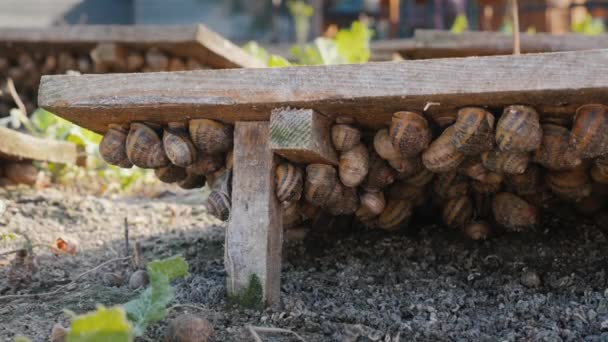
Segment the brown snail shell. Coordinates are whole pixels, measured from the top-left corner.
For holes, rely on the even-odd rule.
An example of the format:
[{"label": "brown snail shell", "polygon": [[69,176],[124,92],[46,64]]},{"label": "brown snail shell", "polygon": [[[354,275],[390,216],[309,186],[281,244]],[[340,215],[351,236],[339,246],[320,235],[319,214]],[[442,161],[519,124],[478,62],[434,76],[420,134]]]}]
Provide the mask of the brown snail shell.
[{"label": "brown snail shell", "polygon": [[38,178],[38,171],[31,162],[27,161],[17,161],[13,162],[9,162],[4,165],[4,173],[6,178],[11,182],[18,184],[35,185]]},{"label": "brown snail shell", "polygon": [[231,192],[231,181],[232,181],[231,177],[232,171],[225,168],[220,168],[220,169],[212,173],[205,176],[207,180],[209,187],[213,190],[220,190],[229,193]]},{"label": "brown snail shell", "polygon": [[494,130],[495,118],[491,113],[481,108],[475,107],[466,107],[459,110],[457,119],[453,126],[454,130],[452,137],[452,143],[457,150],[467,155],[475,155],[487,151],[492,150],[494,143]]},{"label": "brown snail shell", "polygon": [[394,231],[399,229],[404,226],[408,223],[412,213],[412,203],[409,201],[401,200],[389,199],[384,210],[380,215],[377,223],[379,228],[389,231]]},{"label": "brown snail shell", "polygon": [[489,224],[483,221],[476,221],[468,224],[464,226],[463,233],[469,238],[473,240],[485,240],[490,236],[491,232],[491,228]]},{"label": "brown snail shell", "polygon": [[460,171],[465,175],[469,177],[474,180],[483,181],[491,171],[490,171],[484,167],[480,157],[474,157],[474,158],[466,160],[462,163],[460,167]]},{"label": "brown snail shell", "polygon": [[186,178],[182,180],[177,182],[177,184],[180,188],[188,190],[193,189],[204,187],[206,183],[206,177],[201,175],[191,174],[187,173]]},{"label": "brown snail shell", "polygon": [[405,179],[402,181],[410,185],[412,185],[418,187],[422,187],[432,181],[435,175],[429,170],[425,168],[422,169],[422,170],[413,176]]},{"label": "brown snail shell", "polygon": [[508,190],[518,195],[523,196],[532,195],[538,191],[542,182],[542,176],[541,169],[537,166],[531,163],[523,174],[507,174],[505,177],[505,182]]},{"label": "brown snail shell", "polygon": [[361,206],[367,208],[369,212],[375,216],[381,214],[384,209],[386,205],[384,194],[381,192],[365,192],[360,198]]},{"label": "brown snail shell", "polygon": [[542,125],[543,133],[542,141],[540,147],[534,152],[533,161],[540,164],[548,169],[558,171],[571,169],[581,164],[581,159],[577,156],[575,152],[569,145],[570,132],[567,128],[550,124]]},{"label": "brown snail shell", "polygon": [[374,138],[374,148],[377,154],[382,158],[386,160],[390,160],[402,158],[399,152],[392,144],[391,139],[388,132],[388,129],[380,129],[376,134]]},{"label": "brown snail shell", "polygon": [[185,124],[180,122],[171,122],[164,131],[163,138],[163,145],[167,156],[170,161],[177,166],[186,167],[194,163],[197,157],[196,149],[187,133]]},{"label": "brown snail shell", "polygon": [[584,167],[577,167],[576,169],[567,171],[555,172],[549,172],[545,178],[547,184],[553,193],[562,199],[574,201],[576,202],[590,195],[592,190],[591,181],[587,171]]},{"label": "brown snail shell", "polygon": [[473,191],[472,196],[473,201],[475,210],[476,217],[489,218],[492,214],[492,210],[493,194],[489,193],[481,193]]},{"label": "brown snail shell", "polygon": [[448,199],[465,196],[468,194],[469,187],[465,178],[456,171],[451,171],[453,172],[444,173],[437,176],[434,181],[433,186],[434,193],[438,195],[442,199]]},{"label": "brown snail shell", "polygon": [[321,208],[314,205],[308,202],[304,201],[301,205],[298,206],[299,211],[304,220],[310,220],[314,223],[321,215],[322,211]]},{"label": "brown snail shell", "polygon": [[126,152],[129,160],[135,165],[142,168],[156,168],[168,165],[169,161],[165,153],[162,141],[156,132],[148,126],[142,123],[132,123],[126,141]]},{"label": "brown snail shell", "polygon": [[599,164],[596,163],[596,164],[592,166],[590,174],[591,174],[591,178],[596,182],[602,184],[608,184],[608,166]]},{"label": "brown snail shell", "polygon": [[355,213],[356,218],[366,227],[369,228],[376,228],[377,226],[377,219],[378,215],[370,211],[369,208],[365,207],[366,206],[361,206]]},{"label": "brown snail shell", "polygon": [[453,136],[455,132],[453,126],[450,126],[434,141],[431,144],[428,149],[426,149],[422,155],[422,159],[424,166],[432,172],[437,173],[442,173],[451,171],[456,169],[464,159],[465,155],[457,150],[452,143]]},{"label": "brown snail shell", "polygon": [[399,152],[401,156],[406,158],[414,156],[420,153],[429,146],[431,139],[431,132],[429,128],[427,120],[421,115],[415,112],[401,111],[393,114],[389,134],[392,144]]},{"label": "brown snail shell", "polygon": [[327,203],[338,181],[335,168],[331,165],[319,164],[311,164],[306,167],[306,177],[304,191],[305,198],[308,202],[322,207]]},{"label": "brown snail shell", "polygon": [[281,163],[276,167],[275,174],[275,189],[277,197],[280,202],[291,201],[297,201],[300,199],[303,190],[304,178],[302,170],[290,163]]},{"label": "brown snail shell", "polygon": [[378,191],[393,183],[395,179],[397,172],[387,164],[387,162],[379,156],[373,149],[370,153],[369,167],[369,171],[363,184],[364,189],[371,192]]},{"label": "brown snail shell", "polygon": [[331,136],[333,145],[336,150],[340,152],[344,152],[348,151],[360,143],[361,137],[361,132],[358,128],[345,124],[337,124],[332,126],[331,131]]},{"label": "brown snail shell", "polygon": [[187,178],[187,174],[186,169],[172,164],[170,164],[167,166],[161,167],[154,170],[156,177],[161,181],[165,183],[173,183],[181,181]]},{"label": "brown snail shell", "polygon": [[542,130],[540,125],[538,112],[532,107],[520,105],[512,105],[505,108],[502,115],[498,121],[496,128],[496,142],[499,150],[505,152],[527,152],[536,150],[540,145],[542,137]]},{"label": "brown snail shell", "polygon": [[302,218],[299,210],[297,200],[292,202],[282,202],[283,208],[283,228],[286,229],[297,226],[302,222]]},{"label": "brown snail shell", "polygon": [[362,144],[359,144],[348,151],[341,154],[339,162],[339,177],[343,184],[348,187],[355,187],[362,183],[366,176],[369,170],[369,155],[366,147]]},{"label": "brown snail shell", "polygon": [[475,192],[484,194],[489,193],[496,193],[500,191],[502,187],[502,175],[494,173],[489,173],[495,176],[493,176],[486,178],[486,181],[479,181],[475,180],[471,181],[471,187]]},{"label": "brown snail shell", "polygon": [[399,181],[394,183],[388,188],[387,195],[388,198],[393,199],[405,200],[413,202],[416,198],[420,197],[425,190],[425,187],[420,187],[413,185],[409,184],[404,181]]},{"label": "brown snail shell", "polygon": [[451,125],[455,122],[457,118],[457,114],[454,110],[451,110],[447,111],[432,112],[431,117],[432,119],[439,127],[444,128]]},{"label": "brown snail shell", "polygon": [[187,167],[188,172],[199,175],[209,175],[223,168],[224,164],[223,155],[219,154],[209,155],[198,153],[195,160],[192,164]]},{"label": "brown snail shell", "polygon": [[462,196],[447,200],[447,201],[444,205],[442,212],[442,217],[445,224],[449,227],[461,227],[465,225],[471,218],[473,214],[473,205],[471,201],[468,196]]},{"label": "brown snail shell", "polygon": [[608,107],[600,104],[590,104],[579,107],[576,112],[570,136],[570,144],[582,158],[591,158],[605,154],[608,154]]},{"label": "brown snail shell", "polygon": [[485,152],[481,155],[483,165],[489,170],[499,173],[521,174],[525,172],[527,168],[530,157],[527,153],[517,152],[504,152],[497,150]]},{"label": "brown snail shell", "polygon": [[227,169],[232,169],[233,167],[233,153],[234,153],[233,149],[232,149],[227,152],[225,160],[225,165]]},{"label": "brown snail shell", "polygon": [[233,130],[231,126],[211,120],[205,119],[194,119],[189,122],[189,131],[191,139],[195,146],[205,154],[215,154],[227,152],[233,147]]},{"label": "brown snail shell", "polygon": [[190,314],[183,314],[173,319],[169,324],[163,342],[209,342],[214,340],[215,334],[212,324],[206,319]]},{"label": "brown snail shell", "polygon": [[131,168],[133,165],[127,156],[126,143],[128,132],[128,130],[117,124],[110,124],[108,130],[102,139],[99,145],[99,151],[101,156],[107,163],[124,168]]},{"label": "brown snail shell", "polygon": [[226,192],[214,190],[209,195],[207,202],[207,207],[210,214],[222,221],[227,221],[229,217],[231,206],[231,200],[230,196]]},{"label": "brown snail shell", "polygon": [[347,215],[354,214],[359,207],[359,199],[356,188],[346,187],[342,186],[339,182],[336,184],[341,186],[340,190],[336,189],[336,193],[340,193],[340,197],[335,201],[331,201],[327,204],[328,208],[328,212],[333,215]]},{"label": "brown snail shell", "polygon": [[492,209],[496,222],[511,231],[523,231],[535,226],[538,221],[538,212],[537,208],[516,195],[509,193],[503,192],[495,195],[493,200]]},{"label": "brown snail shell", "polygon": [[388,164],[394,169],[398,172],[397,177],[398,179],[402,179],[410,177],[416,174],[421,171],[424,167],[422,160],[420,156],[409,158],[400,158],[388,160]]}]

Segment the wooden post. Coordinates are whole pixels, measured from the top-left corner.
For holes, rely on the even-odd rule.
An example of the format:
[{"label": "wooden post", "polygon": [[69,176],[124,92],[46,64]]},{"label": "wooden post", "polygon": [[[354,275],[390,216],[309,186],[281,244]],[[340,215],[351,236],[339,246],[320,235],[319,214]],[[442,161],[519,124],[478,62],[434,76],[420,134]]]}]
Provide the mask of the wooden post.
[{"label": "wooden post", "polygon": [[[227,286],[229,295],[247,306],[258,305],[252,299],[259,298],[269,306],[279,302],[282,237],[282,208],[275,195],[274,184],[275,165],[277,160],[268,145],[269,129],[269,122],[236,122],[234,134],[234,153],[232,203],[230,222],[226,233],[225,250],[225,264],[228,275]],[[260,284],[262,293],[257,293]]]}]

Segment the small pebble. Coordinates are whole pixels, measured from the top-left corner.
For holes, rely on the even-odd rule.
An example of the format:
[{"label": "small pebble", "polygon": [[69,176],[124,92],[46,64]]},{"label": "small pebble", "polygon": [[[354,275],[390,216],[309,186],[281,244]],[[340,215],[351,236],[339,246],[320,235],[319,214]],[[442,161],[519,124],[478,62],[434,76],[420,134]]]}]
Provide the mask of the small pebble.
[{"label": "small pebble", "polygon": [[601,322],[600,327],[602,331],[608,331],[608,319]]},{"label": "small pebble", "polygon": [[540,276],[534,271],[528,270],[526,270],[522,275],[520,281],[523,285],[529,288],[534,288],[540,286],[541,282]]}]

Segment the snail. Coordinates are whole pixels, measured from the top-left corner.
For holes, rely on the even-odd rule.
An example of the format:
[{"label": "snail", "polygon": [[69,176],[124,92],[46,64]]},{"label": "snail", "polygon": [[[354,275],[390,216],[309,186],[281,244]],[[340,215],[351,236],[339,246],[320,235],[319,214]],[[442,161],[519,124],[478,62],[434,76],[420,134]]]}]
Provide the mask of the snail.
[{"label": "snail", "polygon": [[101,156],[107,163],[124,168],[131,168],[133,165],[127,156],[126,143],[128,133],[128,129],[116,124],[110,124],[108,130],[102,139],[99,145],[99,151]]},{"label": "snail", "polygon": [[431,132],[429,128],[427,120],[421,115],[415,112],[402,111],[393,114],[389,134],[392,144],[399,152],[401,156],[406,158],[414,156],[426,149],[431,141]]},{"label": "snail", "polygon": [[306,201],[303,201],[298,207],[298,209],[303,219],[312,221],[313,223],[319,219],[321,215],[322,211],[320,207],[314,205]]},{"label": "snail", "polygon": [[305,199],[309,202],[318,206],[324,206],[327,202],[335,186],[338,181],[335,168],[333,166],[322,164],[311,164],[306,167],[306,177],[304,191]]},{"label": "snail", "polygon": [[38,171],[31,162],[27,161],[17,161],[4,164],[4,174],[7,179],[11,182],[17,184],[21,184],[32,185],[36,184],[38,177]]},{"label": "snail", "polygon": [[350,187],[345,187],[340,184],[340,182],[336,182],[341,188],[335,190],[339,196],[336,201],[331,200],[328,202],[327,207],[328,212],[333,215],[347,215],[354,214],[359,207],[359,199],[356,188]]},{"label": "snail", "polygon": [[540,164],[548,169],[556,171],[571,169],[581,164],[581,160],[569,145],[570,132],[567,128],[551,124],[542,125],[543,133],[542,141],[540,147],[534,152],[533,161]]},{"label": "snail", "polygon": [[397,177],[398,179],[402,179],[410,177],[416,174],[421,171],[424,167],[422,160],[420,156],[408,158],[401,158],[393,159],[388,161],[389,165],[398,172]]},{"label": "snail", "polygon": [[337,124],[332,126],[331,131],[331,136],[333,145],[336,150],[340,152],[344,152],[348,151],[360,143],[361,137],[361,131],[355,127],[345,124]]},{"label": "snail", "polygon": [[225,158],[225,165],[227,169],[231,169],[233,168],[234,150],[232,149],[228,151]]},{"label": "snail", "polygon": [[348,187],[355,187],[362,183],[366,176],[369,170],[369,155],[366,147],[362,144],[358,144],[358,145],[340,155],[339,166],[339,177],[343,184]]},{"label": "snail", "polygon": [[375,192],[379,191],[394,182],[397,172],[387,164],[387,162],[383,159],[373,150],[370,151],[369,166],[369,170],[367,175],[362,186],[366,190],[371,192]]},{"label": "snail", "polygon": [[204,154],[215,154],[228,152],[233,147],[233,131],[231,126],[211,120],[205,119],[194,119],[189,122],[189,131],[191,139],[195,146]]},{"label": "snail", "polygon": [[213,173],[221,169],[225,165],[224,159],[224,155],[220,154],[207,155],[207,154],[198,153],[195,160],[192,164],[187,167],[188,172],[199,175],[208,175]]},{"label": "snail", "polygon": [[432,172],[437,173],[442,173],[451,171],[456,169],[464,159],[465,155],[457,150],[452,143],[453,136],[455,133],[453,126],[450,126],[434,141],[430,145],[424,152],[422,155],[422,159],[424,166]]},{"label": "snail", "polygon": [[523,174],[507,174],[505,177],[505,182],[506,186],[509,191],[521,196],[531,195],[537,192],[539,188],[542,181],[542,176],[541,169],[537,166],[531,163]]},{"label": "snail", "polygon": [[291,201],[297,201],[300,199],[303,189],[304,178],[302,170],[290,163],[281,163],[276,167],[275,174],[275,189],[277,197],[280,202]]},{"label": "snail", "polygon": [[598,183],[604,184],[608,184],[608,165],[605,165],[596,163],[592,166],[591,171],[590,173],[593,180],[594,181]]},{"label": "snail", "polygon": [[207,202],[207,207],[210,214],[215,217],[222,221],[227,221],[229,217],[231,206],[231,200],[230,195],[223,191],[213,190],[209,195]]},{"label": "snail", "polygon": [[495,193],[499,192],[502,187],[503,176],[494,172],[490,172],[483,181],[473,180],[471,182],[471,187],[475,192],[484,194],[489,193]]},{"label": "snail", "polygon": [[418,187],[422,187],[427,184],[433,180],[434,175],[432,172],[425,168],[424,167],[421,171],[414,175],[403,180],[404,183]]},{"label": "snail", "polygon": [[436,123],[439,127],[444,128],[451,125],[456,121],[457,117],[457,113],[452,110],[448,110],[450,111],[444,111],[432,112],[431,115],[432,120]]},{"label": "snail", "polygon": [[70,331],[69,329],[62,326],[61,323],[57,323],[52,326],[51,334],[49,340],[51,342],[65,342]]},{"label": "snail", "polygon": [[386,205],[385,196],[384,198],[384,193],[380,192],[364,192],[360,198],[361,206],[367,208],[369,212],[375,216],[381,214],[384,209]]},{"label": "snail", "polygon": [[527,153],[519,152],[505,152],[498,150],[491,151],[482,153],[481,158],[483,165],[489,170],[499,173],[508,173],[521,174],[525,172],[527,168],[530,157]]},{"label": "snail", "polygon": [[408,224],[410,218],[412,213],[412,204],[410,201],[391,199],[389,199],[384,210],[380,215],[377,222],[378,227],[384,230],[391,231],[395,231]]},{"label": "snail", "polygon": [[542,130],[540,125],[538,112],[532,107],[520,105],[512,105],[505,108],[502,115],[499,119],[496,126],[496,143],[500,151],[507,152],[527,152],[536,150],[540,145],[542,137]]},{"label": "snail", "polygon": [[492,209],[494,217],[497,223],[511,231],[523,231],[533,227],[538,223],[538,211],[536,207],[531,205],[521,198],[513,194],[505,192],[502,192],[495,195],[492,204]]},{"label": "snail", "polygon": [[464,226],[463,232],[466,236],[472,240],[485,240],[490,236],[491,232],[491,228],[489,224],[483,221],[475,221],[469,223]]},{"label": "snail", "polygon": [[559,197],[566,200],[570,200],[576,202],[590,195],[591,193],[591,181],[587,171],[583,164],[573,170],[556,172],[549,172],[545,177],[547,185],[552,192]]},{"label": "snail", "polygon": [[129,278],[129,287],[134,290],[137,289],[146,287],[149,283],[149,279],[148,275],[146,271],[140,269],[131,274]]},{"label": "snail", "polygon": [[373,213],[370,209],[363,205],[359,207],[359,208],[355,213],[355,217],[366,227],[372,229],[377,227],[378,222],[377,220],[378,214]]},{"label": "snail", "polygon": [[457,150],[467,155],[476,155],[482,152],[492,150],[494,143],[494,130],[495,118],[491,113],[481,108],[475,107],[465,107],[458,111],[456,122],[452,125],[454,132],[451,138],[452,143]]},{"label": "snail", "polygon": [[155,169],[154,172],[157,178],[161,181],[165,183],[173,183],[177,182],[182,181],[188,176],[185,168],[170,164],[168,166],[160,167]]},{"label": "snail", "polygon": [[298,225],[302,222],[302,218],[299,210],[297,201],[290,202],[282,202],[283,208],[283,228],[286,229],[294,227]]},{"label": "snail", "polygon": [[462,196],[458,197],[452,198],[446,201],[443,207],[442,214],[443,222],[449,227],[461,227],[465,225],[471,218],[473,214],[473,205],[471,201],[468,196]]},{"label": "snail", "polygon": [[403,200],[407,200],[413,202],[416,198],[420,197],[425,190],[425,187],[420,187],[413,185],[409,184],[404,181],[399,181],[392,184],[388,189],[387,194],[388,198],[395,199]]},{"label": "snail", "polygon": [[209,342],[214,340],[215,334],[213,327],[209,321],[203,318],[190,314],[182,314],[175,318],[169,323],[166,334],[163,341],[166,342]]},{"label": "snail", "polygon": [[169,122],[167,128],[165,128],[163,136],[163,146],[168,159],[177,166],[186,167],[194,163],[197,157],[196,149],[187,133],[185,124],[181,122]]},{"label": "snail", "polygon": [[445,200],[448,199],[465,196],[468,194],[469,187],[467,182],[465,178],[456,171],[448,172],[447,173],[439,174],[436,178],[433,184],[433,189],[435,194],[437,194],[440,198]]},{"label": "snail", "polygon": [[378,155],[382,158],[386,160],[392,160],[402,158],[399,152],[393,145],[387,129],[380,129],[376,134],[373,141],[374,149]]},{"label": "snail", "polygon": [[474,205],[475,213],[476,217],[489,218],[492,214],[492,200],[494,194],[490,193],[480,193],[472,190],[472,197]]},{"label": "snail", "polygon": [[578,108],[574,117],[574,121],[570,135],[569,143],[575,150],[581,158],[593,158],[604,154],[608,154],[608,107],[600,104],[588,104]]},{"label": "snail", "polygon": [[182,180],[177,182],[177,184],[180,188],[188,190],[193,189],[204,187],[206,183],[206,177],[201,175],[198,175],[186,172],[186,176],[187,177]]},{"label": "snail", "polygon": [[132,123],[126,141],[126,152],[129,160],[135,165],[142,168],[156,168],[168,165],[169,161],[165,153],[162,141],[159,137],[155,130],[143,123]]}]

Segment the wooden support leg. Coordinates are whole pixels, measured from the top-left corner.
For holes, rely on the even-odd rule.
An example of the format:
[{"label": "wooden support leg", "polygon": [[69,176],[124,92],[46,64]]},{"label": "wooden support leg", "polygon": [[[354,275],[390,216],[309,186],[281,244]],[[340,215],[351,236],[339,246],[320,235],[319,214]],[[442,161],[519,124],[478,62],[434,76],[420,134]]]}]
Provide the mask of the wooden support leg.
[{"label": "wooden support leg", "polygon": [[231,217],[226,235],[225,252],[225,262],[228,275],[227,285],[229,296],[237,298],[256,296],[256,277],[261,285],[261,297],[268,306],[279,302],[282,237],[282,208],[276,197],[274,187],[275,157],[268,144],[269,122],[236,122],[234,134],[234,155]]}]

